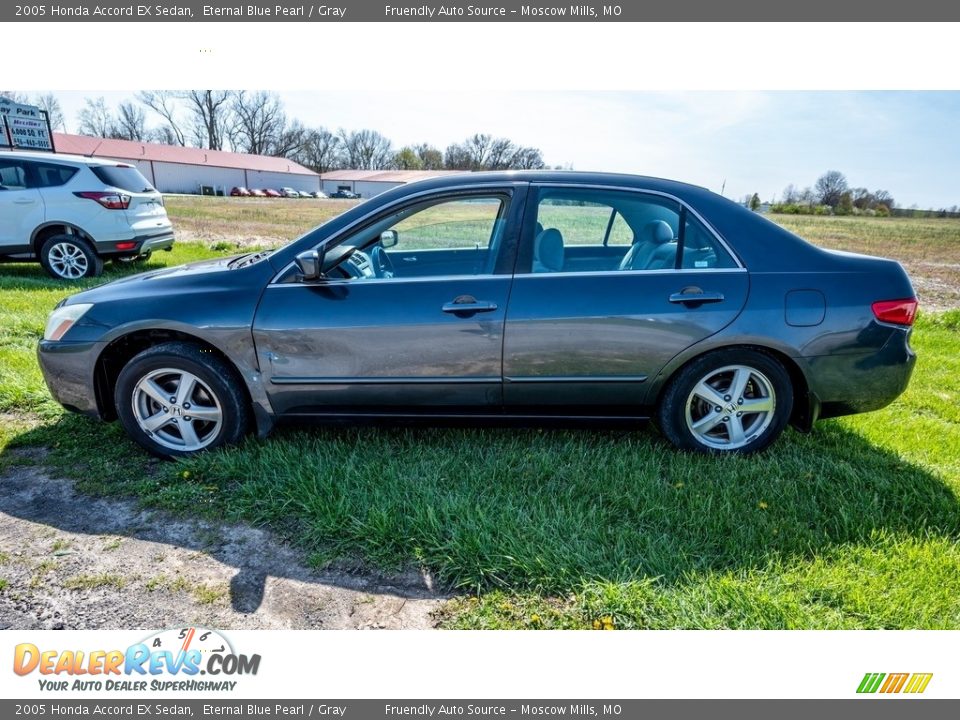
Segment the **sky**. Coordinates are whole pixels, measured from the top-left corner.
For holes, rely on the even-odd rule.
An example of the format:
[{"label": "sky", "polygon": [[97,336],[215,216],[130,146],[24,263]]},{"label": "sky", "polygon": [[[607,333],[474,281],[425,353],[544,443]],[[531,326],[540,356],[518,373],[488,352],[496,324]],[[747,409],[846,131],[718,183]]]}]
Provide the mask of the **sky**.
[{"label": "sky", "polygon": [[[393,139],[395,147],[426,142],[441,149],[478,132],[508,137],[519,144],[537,146],[550,166],[652,175],[699,184],[736,199],[757,192],[763,200],[775,199],[789,183],[803,189],[829,169],[844,172],[851,186],[888,190],[901,207],[948,207],[960,204],[960,92],[801,92],[797,91],[745,92],[561,92],[507,91],[503,92],[379,91],[280,91],[288,113],[306,125],[353,129],[372,128]],[[131,92],[57,91],[71,131],[76,130],[76,116],[86,97],[104,96],[111,105],[132,97]]]}]

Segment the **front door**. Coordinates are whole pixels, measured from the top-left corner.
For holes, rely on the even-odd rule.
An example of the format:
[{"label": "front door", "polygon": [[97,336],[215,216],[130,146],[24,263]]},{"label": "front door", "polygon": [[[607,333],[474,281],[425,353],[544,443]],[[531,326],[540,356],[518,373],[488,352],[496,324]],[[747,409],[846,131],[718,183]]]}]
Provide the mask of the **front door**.
[{"label": "front door", "polygon": [[524,185],[436,198],[385,211],[325,253],[334,264],[320,281],[279,281],[267,287],[255,319],[254,336],[263,376],[275,411],[286,414],[474,413],[502,407],[502,355],[503,333]]}]

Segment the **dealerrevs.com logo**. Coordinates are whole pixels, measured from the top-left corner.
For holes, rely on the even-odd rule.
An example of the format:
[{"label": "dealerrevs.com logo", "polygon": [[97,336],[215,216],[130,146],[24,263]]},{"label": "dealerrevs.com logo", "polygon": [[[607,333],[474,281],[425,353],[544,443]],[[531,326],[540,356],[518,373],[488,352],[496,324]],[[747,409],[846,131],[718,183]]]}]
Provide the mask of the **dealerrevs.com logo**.
[{"label": "dealerrevs.com logo", "polygon": [[195,627],[187,627],[161,631],[130,645],[124,650],[44,649],[30,643],[22,643],[15,646],[13,669],[17,675],[26,677],[36,674],[40,689],[46,691],[100,691],[141,692],[146,690],[189,691],[234,691],[238,681],[232,678],[257,674],[262,656],[237,653],[228,639],[218,631]]},{"label": "dealerrevs.com logo", "polygon": [[872,694],[876,693],[885,694],[919,694],[924,692],[933,677],[932,673],[868,673],[864,675],[857,689],[857,694]]}]

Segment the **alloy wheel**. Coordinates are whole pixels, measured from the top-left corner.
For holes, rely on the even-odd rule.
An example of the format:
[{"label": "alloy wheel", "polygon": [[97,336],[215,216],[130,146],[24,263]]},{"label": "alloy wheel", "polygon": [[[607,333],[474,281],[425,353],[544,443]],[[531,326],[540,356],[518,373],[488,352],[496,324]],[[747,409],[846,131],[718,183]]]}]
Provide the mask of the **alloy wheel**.
[{"label": "alloy wheel", "polygon": [[186,371],[170,368],[162,368],[151,372],[142,378],[135,386],[132,399],[134,417],[142,430],[157,443],[168,449],[183,451],[195,451],[205,448],[214,441],[220,431],[223,420],[223,413],[219,400],[207,384],[195,375]]},{"label": "alloy wheel", "polygon": [[766,430],[774,420],[776,407],[776,394],[772,383],[765,375],[756,369],[745,365],[729,365],[709,372],[694,387],[686,401],[685,415],[688,428],[699,442],[709,447],[724,450],[734,450],[744,447]]}]

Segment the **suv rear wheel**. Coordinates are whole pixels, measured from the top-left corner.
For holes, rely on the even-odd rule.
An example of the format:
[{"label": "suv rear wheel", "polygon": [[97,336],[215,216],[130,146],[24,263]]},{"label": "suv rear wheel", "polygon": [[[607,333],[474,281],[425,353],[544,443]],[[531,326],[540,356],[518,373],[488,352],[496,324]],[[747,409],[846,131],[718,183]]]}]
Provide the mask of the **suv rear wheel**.
[{"label": "suv rear wheel", "polygon": [[69,280],[77,280],[87,277],[94,277],[101,274],[103,267],[103,262],[88,242],[78,237],[71,235],[56,235],[47,239],[42,245],[40,251],[40,262],[45,271],[54,278]]}]

